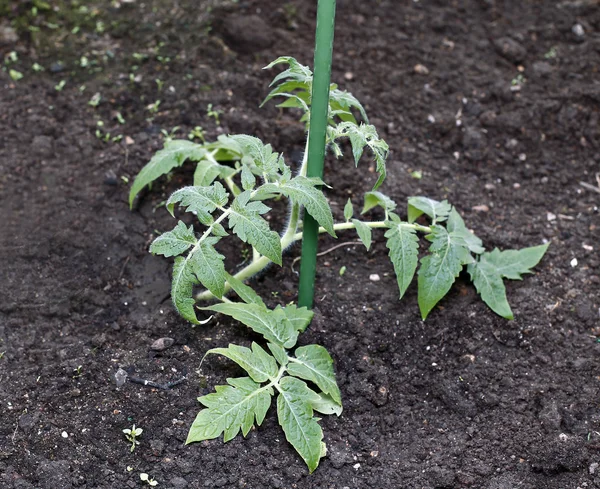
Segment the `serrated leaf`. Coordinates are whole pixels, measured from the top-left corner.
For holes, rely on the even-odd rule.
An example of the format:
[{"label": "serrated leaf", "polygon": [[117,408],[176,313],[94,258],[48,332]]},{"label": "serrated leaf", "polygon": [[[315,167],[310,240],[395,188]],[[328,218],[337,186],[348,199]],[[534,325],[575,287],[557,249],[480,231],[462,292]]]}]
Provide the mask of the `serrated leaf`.
[{"label": "serrated leaf", "polygon": [[304,382],[292,377],[283,377],[280,383],[280,392],[277,401],[278,420],[284,431],[287,440],[293,446],[303,459],[311,472],[315,470],[322,455],[321,441],[323,437],[322,429],[313,415],[313,409],[310,403],[313,394]]},{"label": "serrated leaf", "polygon": [[519,250],[511,250],[501,251],[496,248],[492,252],[483,254],[482,258],[493,264],[501,275],[506,278],[516,280],[522,280],[522,274],[528,273],[532,273],[531,269],[537,265],[544,255],[549,245],[550,244],[544,244],[538,246],[530,247]]},{"label": "serrated leaf", "polygon": [[507,300],[505,287],[500,273],[495,265],[482,258],[479,262],[468,265],[468,271],[475,286],[483,301],[497,314],[507,319],[512,320],[514,316]]},{"label": "serrated leaf", "polygon": [[196,244],[197,240],[194,233],[193,226],[188,227],[180,220],[177,225],[172,231],[163,233],[153,241],[150,247],[150,252],[168,257],[180,255],[192,246]]},{"label": "serrated leaf", "polygon": [[224,256],[218,253],[214,247],[219,238],[211,237],[207,237],[194,248],[190,253],[187,258],[189,265],[201,284],[209,290],[214,295],[220,299],[223,295],[225,287],[226,275],[224,264]]},{"label": "serrated leaf", "polygon": [[209,394],[198,399],[207,409],[200,410],[190,429],[187,439],[185,444],[216,438],[224,432],[224,442],[231,440],[241,431],[245,437],[254,424],[261,425],[270,406],[273,390],[269,387],[261,387],[251,379],[247,377],[233,379],[227,379],[228,385],[215,387],[216,392]]},{"label": "serrated leaf", "polygon": [[274,357],[281,366],[286,366],[289,362],[289,358],[284,348],[277,344],[272,343],[268,343],[268,347]]},{"label": "serrated leaf", "polygon": [[241,171],[241,178],[242,188],[245,190],[253,190],[256,183],[256,178],[248,167],[244,165]]},{"label": "serrated leaf", "polygon": [[210,186],[217,177],[226,178],[232,175],[235,171],[233,168],[223,165],[218,164],[217,162],[207,159],[203,159],[198,162],[194,175],[194,186]]},{"label": "serrated leaf", "polygon": [[441,222],[447,219],[452,207],[446,200],[440,202],[424,197],[410,197],[408,200],[408,222],[413,223],[417,218],[423,214],[425,214],[431,218],[433,223]]},{"label": "serrated leaf", "polygon": [[336,403],[329,395],[321,393],[314,393],[315,395],[310,402],[313,409],[321,414],[330,415],[334,414],[338,416],[342,415],[343,408],[340,404]]},{"label": "serrated leaf", "polygon": [[[314,312],[305,307],[298,307],[293,304],[289,304],[283,308],[286,318],[290,321],[295,329],[300,332],[304,332],[312,320]],[[278,305],[277,308],[281,308]]]},{"label": "serrated leaf", "polygon": [[253,342],[252,349],[245,347],[231,344],[226,348],[216,348],[208,350],[206,354],[219,354],[228,358],[236,363],[247,372],[254,382],[260,383],[275,379],[278,373],[278,367],[275,358],[270,355],[262,348],[257,344]]},{"label": "serrated leaf", "polygon": [[445,228],[433,224],[431,234],[426,237],[432,242],[429,250],[431,254],[421,258],[421,267],[418,273],[418,300],[422,318],[425,319],[434,306],[444,297],[449,290],[462,269],[463,265],[468,264],[474,261],[464,240],[459,236],[447,232]]},{"label": "serrated leaf", "polygon": [[479,254],[483,253],[485,249],[482,245],[482,240],[469,230],[468,230],[462,218],[455,208],[453,207],[448,217],[447,226],[447,230],[451,233],[461,236],[465,241],[469,249],[474,253]]},{"label": "serrated leaf", "polygon": [[221,303],[201,308],[204,310],[209,310],[230,316],[246,325],[256,332],[264,336],[266,340],[280,345],[286,348],[290,348],[294,346],[297,340],[298,332],[292,323],[287,319],[283,310],[269,310],[264,306],[257,304],[225,303]]},{"label": "serrated leaf", "polygon": [[353,207],[351,200],[349,198],[344,208],[344,217],[347,223],[348,222],[349,222],[352,217],[354,212]]},{"label": "serrated leaf", "polygon": [[384,140],[380,139],[376,129],[373,125],[363,124],[358,125],[354,122],[351,121],[347,122],[343,122],[337,125],[334,132],[329,134],[334,140],[344,136],[350,139],[355,163],[357,166],[365,147],[369,147],[372,153],[376,163],[376,170],[379,175],[379,177],[373,188],[374,191],[382,184],[386,176],[386,160],[390,149]]},{"label": "serrated leaf", "polygon": [[248,202],[250,195],[249,191],[244,191],[234,199],[230,209],[229,224],[232,230],[241,240],[250,244],[260,253],[279,265],[282,265],[282,255],[281,242],[279,234],[269,229],[269,223],[259,216],[271,210],[261,202]]},{"label": "serrated leaf", "polygon": [[267,184],[262,186],[262,192],[269,193],[282,194],[287,197],[293,202],[304,206],[308,213],[331,235],[336,237],[333,227],[333,218],[330,207],[322,191],[318,188],[323,182],[317,178],[309,178],[302,176],[297,176],[286,183],[274,184]]},{"label": "serrated leaf", "polygon": [[364,214],[373,208],[377,206],[381,206],[386,212],[392,212],[396,207],[396,203],[386,195],[380,192],[376,191],[365,192],[364,199],[364,205],[361,214]]},{"label": "serrated leaf", "polygon": [[245,284],[240,280],[231,275],[227,274],[227,281],[231,287],[245,303],[252,304],[252,303],[264,306],[264,302],[261,298],[252,288]]},{"label": "serrated leaf", "polygon": [[358,235],[361,241],[365,246],[368,251],[370,247],[372,242],[372,232],[370,227],[365,223],[356,219],[352,219],[352,222],[354,225]]},{"label": "serrated leaf", "polygon": [[255,137],[246,135],[231,135],[228,139],[235,141],[241,149],[243,156],[249,158],[260,171],[260,173],[265,173],[270,176],[277,175],[279,168],[279,154],[274,153],[270,144],[265,144],[259,139]]},{"label": "serrated leaf", "polygon": [[390,222],[390,229],[384,234],[387,239],[386,245],[389,250],[389,256],[394,268],[400,292],[400,299],[402,298],[413,279],[418,263],[418,237],[415,230],[402,225],[399,220]]},{"label": "serrated leaf", "polygon": [[193,298],[193,286],[199,283],[192,270],[187,259],[180,256],[175,259],[172,281],[171,294],[173,302],[175,308],[182,317],[187,320],[196,325],[200,324],[196,316],[194,307],[196,302]]},{"label": "serrated leaf", "polygon": [[289,374],[308,380],[314,383],[325,393],[330,395],[334,401],[341,405],[341,395],[335,379],[335,374],[333,368],[333,360],[325,348],[319,345],[308,345],[296,349],[294,353],[295,359],[292,358],[287,368]]},{"label": "serrated leaf", "polygon": [[[330,89],[330,104],[332,109],[340,108],[349,112],[351,108],[355,108],[359,111],[364,122],[368,124],[368,118],[363,106],[350,92],[341,90],[336,88]],[[342,117],[342,120],[345,120],[356,123],[355,119],[352,115],[351,118],[346,119]]]},{"label": "serrated leaf", "polygon": [[181,207],[186,207],[188,212],[194,212],[202,224],[209,225],[213,222],[212,214],[217,208],[221,208],[227,204],[229,195],[223,186],[219,182],[215,182],[214,184],[208,187],[194,186],[189,186],[178,190],[171,195],[166,204],[168,210],[171,215],[174,215],[174,207],[178,202]]},{"label": "serrated leaf", "polygon": [[145,165],[135,179],[129,194],[129,203],[131,207],[136,196],[145,186],[151,183],[161,176],[168,173],[175,168],[182,165],[188,159],[195,161],[201,160],[206,155],[206,150],[202,145],[185,140],[167,140],[163,149],[159,151],[151,158],[150,162]]}]

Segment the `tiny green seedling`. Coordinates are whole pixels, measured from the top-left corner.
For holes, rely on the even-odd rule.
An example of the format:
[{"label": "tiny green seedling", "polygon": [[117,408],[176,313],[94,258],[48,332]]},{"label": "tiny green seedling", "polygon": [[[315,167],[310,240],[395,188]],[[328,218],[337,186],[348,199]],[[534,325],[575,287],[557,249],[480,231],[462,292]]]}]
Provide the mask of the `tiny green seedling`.
[{"label": "tiny green seedling", "polygon": [[150,477],[147,473],[140,473],[140,480],[147,483],[149,485],[153,487],[158,485],[158,483],[155,479]]},{"label": "tiny green seedling", "polygon": [[143,434],[143,429],[137,428],[134,423],[131,429],[127,428],[122,430],[126,438],[131,444],[130,452],[134,452],[136,446],[140,444],[138,438]]},{"label": "tiny green seedling", "polygon": [[82,376],[82,365],[78,365],[73,371],[73,375],[72,378],[75,379],[76,379]]},{"label": "tiny green seedling", "polygon": [[88,102],[88,105],[95,108],[100,104],[102,98],[100,93],[98,92],[94,94]]},{"label": "tiny green seedling", "polygon": [[56,91],[61,92],[64,88],[66,85],[66,80],[62,80],[54,87]]},{"label": "tiny green seedling", "polygon": [[222,113],[222,111],[214,109],[213,108],[213,104],[209,103],[207,107],[207,115],[209,118],[213,118],[215,121],[215,123],[218,127],[220,124],[220,116]]},{"label": "tiny green seedling", "polygon": [[196,126],[189,132],[188,137],[188,139],[192,141],[195,139],[200,139],[204,144],[206,141],[204,131],[202,127],[200,126]]},{"label": "tiny green seedling", "polygon": [[[173,217],[176,206],[193,214],[202,227],[201,233],[180,220],[173,230],[159,235],[150,246],[151,253],[175,258],[171,293],[174,306],[181,316],[196,325],[206,323],[196,316],[197,304],[214,299],[221,301],[198,309],[232,317],[262,336],[270,353],[255,342],[251,348],[233,345],[208,351],[230,358],[248,373],[247,377],[226,380],[228,385],[216,387],[216,392],[198,399],[207,408],[200,411],[190,431],[188,443],[223,436],[226,442],[241,432],[245,437],[253,425],[261,424],[276,393],[278,418],[287,438],[313,472],[325,452],[322,432],[314,413],[341,414],[341,396],[335,380],[331,357],[321,345],[311,345],[294,349],[299,334],[305,330],[314,315],[309,309],[291,304],[270,309],[244,281],[274,263],[282,265],[282,251],[302,238],[300,215],[303,208],[320,224],[319,231],[335,237],[339,231],[354,230],[368,251],[371,247],[373,230],[383,229],[401,299],[417,274],[418,303],[423,320],[448,292],[465,266],[485,304],[502,317],[512,319],[513,315],[507,301],[503,279],[519,279],[539,262],[548,246],[543,245],[518,251],[485,251],[481,240],[467,228],[457,209],[445,200],[439,201],[420,196],[409,198],[405,218],[401,217],[393,200],[378,190],[385,180],[388,146],[369,122],[365,110],[355,97],[332,84],[330,88],[329,111],[326,141],[334,156],[343,157],[341,141],[349,141],[356,166],[367,149],[374,161],[377,178],[372,189],[365,193],[361,216],[370,212],[383,214],[383,219],[354,218],[354,205],[350,200],[344,205],[344,222],[334,222],[332,210],[322,190],[323,180],[307,177],[307,151],[295,175],[282,155],[256,137],[245,135],[218,136],[217,141],[197,143],[189,140],[166,140],[164,146],[138,174],[130,190],[130,206],[142,189],[187,161],[196,163],[193,185],[176,190],[165,204]],[[311,104],[312,71],[290,57],[280,57],[266,68],[284,64],[288,68],[275,77],[271,91],[263,103],[275,98],[284,99],[279,107],[301,109],[301,121],[308,124]],[[232,275],[225,270],[224,256],[217,250],[218,242],[233,235],[252,247],[251,262]],[[282,198],[288,201],[288,223],[280,233],[273,230],[264,215],[272,210],[265,202]],[[419,233],[423,233],[430,246],[420,251]],[[225,296],[232,289],[241,301],[235,302]],[[207,289],[195,295],[195,288],[200,285]]]},{"label": "tiny green seedling", "polygon": [[24,75],[20,72],[16,70],[12,69],[9,70],[9,75],[14,82],[18,81],[22,79]]}]

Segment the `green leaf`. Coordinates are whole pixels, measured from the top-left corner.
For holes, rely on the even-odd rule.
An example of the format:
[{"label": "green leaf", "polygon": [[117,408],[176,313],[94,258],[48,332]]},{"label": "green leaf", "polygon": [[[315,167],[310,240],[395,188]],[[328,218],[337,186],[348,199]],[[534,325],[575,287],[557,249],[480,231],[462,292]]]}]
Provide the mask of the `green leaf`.
[{"label": "green leaf", "polygon": [[422,318],[425,319],[434,306],[444,297],[449,290],[462,269],[463,265],[468,264],[474,261],[463,238],[452,233],[448,233],[445,228],[433,224],[431,234],[426,237],[432,242],[429,250],[431,254],[421,259],[421,267],[418,273],[418,300]]},{"label": "green leaf", "polygon": [[447,226],[448,231],[456,235],[460,235],[465,241],[470,251],[477,254],[484,253],[485,249],[482,245],[482,240],[469,230],[468,230],[462,218],[454,207],[453,207],[448,217]]},{"label": "green leaf", "polygon": [[264,303],[260,296],[250,287],[246,285],[240,280],[231,275],[227,274],[227,281],[231,287],[237,294],[245,303],[252,304],[252,303],[264,306]]},{"label": "green leaf", "polygon": [[267,184],[262,186],[262,192],[269,193],[282,194],[287,197],[293,202],[304,206],[309,214],[331,235],[336,237],[333,227],[333,218],[330,207],[322,191],[316,187],[323,183],[319,178],[309,178],[302,176],[297,176],[286,183],[276,184]]},{"label": "green leaf", "polygon": [[285,366],[289,363],[289,358],[284,348],[279,345],[272,343],[268,343],[268,347],[274,357],[281,366]]},{"label": "green leaf", "polygon": [[365,147],[369,147],[376,162],[376,170],[379,175],[379,177],[373,188],[374,191],[382,184],[386,176],[386,162],[389,152],[389,147],[385,141],[380,139],[376,129],[373,125],[363,124],[357,125],[355,122],[349,121],[338,124],[333,132],[330,132],[330,138],[334,138],[332,142],[342,137],[348,137],[351,143],[355,164],[357,166],[363,153]]},{"label": "green leaf", "polygon": [[344,217],[347,223],[348,222],[349,222],[353,215],[353,206],[350,198],[348,200],[344,208]]},{"label": "green leaf", "polygon": [[330,395],[334,401],[341,405],[341,395],[335,379],[335,374],[333,368],[333,360],[325,348],[319,345],[308,345],[296,349],[294,353],[296,358],[291,360],[287,368],[289,374],[308,380],[314,383],[325,393]]},{"label": "green leaf", "polygon": [[182,317],[194,324],[200,324],[196,316],[194,307],[195,303],[193,296],[193,286],[199,283],[194,274],[187,258],[179,256],[175,260],[173,272],[171,294],[173,302],[175,308]]},{"label": "green leaf", "polygon": [[280,392],[277,401],[278,420],[284,431],[287,440],[293,446],[303,459],[312,473],[316,468],[322,455],[322,441],[323,435],[321,427],[313,416],[313,409],[311,405],[311,400],[314,394],[303,381],[290,377],[283,377],[280,383]]},{"label": "green leaf", "polygon": [[145,186],[151,183],[161,176],[166,174],[175,168],[182,165],[188,159],[195,161],[199,161],[205,156],[206,152],[205,148],[201,145],[185,140],[170,140],[165,142],[164,148],[156,153],[149,162],[142,169],[135,179],[130,191],[129,198],[129,203],[131,207],[136,196]]},{"label": "green leaf", "polygon": [[413,223],[417,218],[423,214],[425,214],[431,218],[433,223],[445,221],[451,210],[451,205],[445,200],[440,202],[424,197],[410,197],[408,200],[408,222]]},{"label": "green leaf", "polygon": [[364,198],[364,205],[361,214],[364,214],[373,208],[377,206],[381,206],[386,212],[392,212],[396,207],[396,203],[391,199],[382,193],[377,191],[371,191],[365,193]]},{"label": "green leaf", "polygon": [[247,377],[233,379],[227,379],[228,385],[215,387],[216,392],[197,399],[207,408],[200,411],[190,429],[187,439],[185,444],[216,438],[224,432],[224,443],[232,439],[241,431],[245,437],[248,434],[254,424],[261,425],[271,404],[272,388],[262,387],[251,379]]},{"label": "green leaf", "polygon": [[315,395],[310,401],[312,408],[316,411],[322,414],[329,415],[336,414],[334,415],[340,416],[343,410],[342,406],[334,401],[331,396],[321,393],[314,393]]},{"label": "green leaf", "polygon": [[526,248],[519,250],[511,250],[501,251],[496,248],[492,252],[483,254],[482,258],[494,264],[501,276],[509,279],[518,280],[522,280],[522,274],[531,273],[531,269],[537,265],[544,255],[549,245],[548,243],[542,245]]},{"label": "green leaf", "polygon": [[232,230],[241,240],[250,244],[260,253],[279,265],[282,265],[282,255],[281,242],[279,234],[269,229],[269,223],[259,216],[271,210],[261,202],[248,202],[250,195],[250,191],[244,191],[235,198],[230,209],[229,224]]},{"label": "green leaf", "polygon": [[218,208],[221,208],[227,204],[229,195],[223,186],[219,182],[215,182],[212,186],[207,187],[195,186],[191,186],[185,187],[173,193],[168,200],[166,205],[170,214],[174,216],[174,208],[177,203],[181,206],[186,207],[188,212],[195,212],[200,222],[205,225],[210,225],[213,221],[212,213]]},{"label": "green leaf", "polygon": [[[332,109],[342,109],[349,112],[351,108],[357,108],[364,122],[368,124],[368,118],[365,110],[361,103],[349,92],[335,88],[330,90],[330,104]],[[347,121],[357,123],[353,117]],[[342,120],[346,120],[343,117]]]},{"label": "green leaf", "polygon": [[294,346],[297,340],[298,332],[292,323],[287,319],[283,310],[269,310],[265,306],[257,304],[225,303],[221,303],[201,308],[204,310],[209,310],[230,316],[246,325],[256,332],[264,336],[266,340],[280,345],[286,348],[290,348]]},{"label": "green leaf", "polygon": [[198,162],[194,175],[194,186],[203,186],[205,187],[211,185],[217,177],[226,178],[232,175],[235,171],[234,169],[228,166],[218,164],[217,162],[207,159],[203,159]]},{"label": "green leaf", "polygon": [[478,262],[468,265],[468,271],[475,286],[483,301],[497,314],[507,319],[512,320],[514,316],[507,300],[505,287],[500,273],[495,265],[483,258]]},{"label": "green leaf", "polygon": [[370,227],[365,223],[356,219],[352,219],[352,222],[355,226],[355,228],[360,239],[365,246],[368,251],[370,247],[372,242],[372,232]]},{"label": "green leaf", "polygon": [[280,154],[274,153],[270,144],[265,144],[259,139],[255,137],[246,135],[233,135],[228,138],[238,144],[241,149],[242,155],[250,159],[261,173],[265,173],[270,176],[278,175]]},{"label": "green leaf", "polygon": [[[287,304],[283,309],[286,317],[292,324],[295,329],[300,332],[304,332],[312,320],[314,312],[305,307],[298,307],[293,304]],[[277,308],[281,308],[279,305]]]},{"label": "green leaf", "polygon": [[478,262],[469,265],[468,271],[477,290],[486,304],[499,315],[507,319],[513,319],[513,314],[507,300],[505,287],[502,278],[517,280],[522,279],[522,274],[531,273],[531,269],[538,264],[548,248],[548,244],[517,250],[500,251],[496,249],[482,254]]},{"label": "green leaf", "polygon": [[209,290],[214,295],[220,299],[223,295],[225,287],[226,275],[224,264],[224,256],[218,253],[214,247],[219,238],[211,237],[207,237],[194,248],[187,258],[189,265],[201,284]]},{"label": "green leaf", "polygon": [[402,225],[399,220],[395,220],[390,223],[390,228],[385,234],[387,241],[386,245],[389,250],[389,256],[394,268],[400,292],[400,299],[402,298],[413,279],[418,263],[418,237],[415,230]]},{"label": "green leaf", "polygon": [[177,225],[172,231],[163,233],[153,241],[150,247],[150,252],[168,257],[180,255],[192,246],[196,244],[197,242],[192,225],[188,229],[182,221],[179,221]]},{"label": "green leaf", "polygon": [[216,348],[208,350],[206,354],[219,354],[224,356],[235,362],[246,371],[253,381],[260,383],[275,379],[278,373],[278,367],[275,358],[270,355],[262,348],[257,344],[253,342],[252,349],[237,345],[231,344],[226,348]]},{"label": "green leaf", "polygon": [[248,167],[244,164],[241,171],[241,178],[242,188],[245,190],[250,190],[254,189],[256,182],[256,178]]}]

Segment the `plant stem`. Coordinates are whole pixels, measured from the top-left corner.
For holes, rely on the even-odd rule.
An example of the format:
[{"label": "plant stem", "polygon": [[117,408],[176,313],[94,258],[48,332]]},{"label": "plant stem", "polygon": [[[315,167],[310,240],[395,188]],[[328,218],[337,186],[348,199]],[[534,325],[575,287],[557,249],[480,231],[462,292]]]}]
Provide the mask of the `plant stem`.
[{"label": "plant stem", "polygon": [[[307,176],[322,178],[326,137],[326,132],[328,121],[330,81],[335,19],[336,0],[319,0],[317,10],[317,23],[315,39],[314,72],[311,101],[311,108],[309,134]],[[303,229],[304,237],[302,241],[302,260],[301,264],[298,306],[311,308],[314,300],[314,284],[316,273],[316,266],[318,242],[318,224],[312,216],[305,211]]]},{"label": "plant stem", "polygon": [[[299,218],[299,206],[293,206],[292,209],[288,226],[285,233],[281,239],[281,245],[284,250],[289,246],[295,242],[303,239],[303,232],[296,232]],[[263,256],[256,260],[251,263],[234,275],[237,279],[243,281],[260,272],[270,264],[271,260]],[[403,222],[398,225],[407,228],[426,233],[430,233],[432,228],[412,223]],[[368,222],[362,221],[369,227],[373,229],[390,227],[390,221],[378,221]],[[333,229],[337,231],[354,229],[357,227],[351,222],[333,224]],[[196,295],[195,299],[197,302],[216,298],[210,291],[204,291]],[[226,283],[225,288],[225,292],[231,290],[230,284]],[[319,227],[318,232],[325,233],[326,231],[323,227]]]}]

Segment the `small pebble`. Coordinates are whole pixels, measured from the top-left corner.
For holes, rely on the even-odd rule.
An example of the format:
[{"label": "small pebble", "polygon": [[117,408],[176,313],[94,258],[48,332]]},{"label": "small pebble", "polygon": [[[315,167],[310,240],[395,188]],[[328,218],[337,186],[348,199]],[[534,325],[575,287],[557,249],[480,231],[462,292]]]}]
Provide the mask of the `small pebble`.
[{"label": "small pebble", "polygon": [[66,439],[67,437],[68,439],[68,433],[65,431],[64,430],[61,434],[62,437]]},{"label": "small pebble", "polygon": [[477,212],[487,212],[489,211],[489,207],[487,205],[483,204],[481,205],[473,206],[472,209],[473,210]]},{"label": "small pebble", "polygon": [[109,170],[105,175],[104,180],[104,184],[112,186],[116,186],[118,184],[118,180],[117,176],[113,170]]},{"label": "small pebble", "polygon": [[354,74],[351,72],[347,72],[344,74],[344,78],[349,81],[353,80],[354,78]]},{"label": "small pebble", "polygon": [[547,215],[547,219],[548,221],[552,221],[556,220],[557,216],[554,214],[550,212],[548,212]]},{"label": "small pebble", "polygon": [[581,24],[578,23],[574,25],[573,24],[572,31],[577,37],[582,37],[586,34],[585,33],[583,26]]},{"label": "small pebble", "polygon": [[573,258],[570,262],[571,267],[576,267],[578,265],[578,261],[577,258]]},{"label": "small pebble", "polygon": [[163,351],[167,349],[173,345],[175,340],[173,338],[165,337],[164,338],[160,338],[154,341],[150,347],[152,350],[157,351]]},{"label": "small pebble", "polygon": [[414,72],[421,75],[425,75],[429,74],[429,69],[425,66],[421,64],[418,64],[414,66]]},{"label": "small pebble", "polygon": [[126,136],[125,139],[125,144],[127,145],[131,145],[135,144],[135,141],[130,136]]},{"label": "small pebble", "polygon": [[375,282],[377,282],[381,280],[379,275],[377,274],[372,274],[369,276],[369,280]]},{"label": "small pebble", "polygon": [[522,186],[521,185],[520,183],[514,183],[513,186],[513,188],[518,189]]}]

